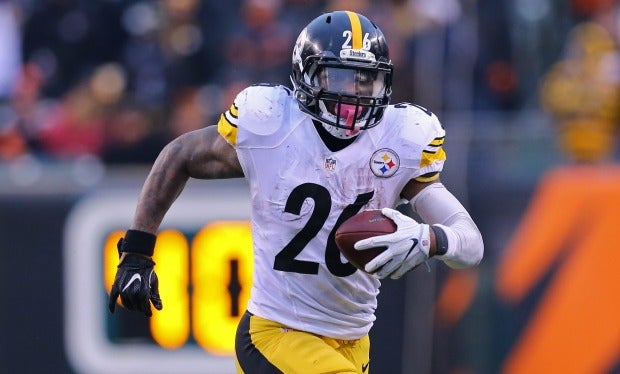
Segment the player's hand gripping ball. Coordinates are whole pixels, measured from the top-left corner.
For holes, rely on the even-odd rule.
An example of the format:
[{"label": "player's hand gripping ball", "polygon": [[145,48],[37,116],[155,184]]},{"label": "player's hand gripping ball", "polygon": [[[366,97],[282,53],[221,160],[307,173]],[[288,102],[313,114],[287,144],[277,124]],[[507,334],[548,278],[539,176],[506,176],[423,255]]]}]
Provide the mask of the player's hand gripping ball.
[{"label": "player's hand gripping ball", "polygon": [[335,241],[343,256],[353,265],[357,268],[364,271],[365,265],[386,249],[386,246],[370,248],[363,250],[356,250],[353,245],[360,240],[376,236],[388,234],[395,232],[397,228],[396,224],[390,219],[382,214],[380,209],[364,210],[348,219],[339,226],[335,234]]}]

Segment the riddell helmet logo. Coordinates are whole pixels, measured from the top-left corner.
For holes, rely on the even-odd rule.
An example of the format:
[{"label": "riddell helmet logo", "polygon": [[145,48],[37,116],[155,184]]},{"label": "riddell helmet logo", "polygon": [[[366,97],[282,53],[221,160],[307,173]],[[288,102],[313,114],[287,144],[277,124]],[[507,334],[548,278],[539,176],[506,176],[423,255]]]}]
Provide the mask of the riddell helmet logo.
[{"label": "riddell helmet logo", "polygon": [[400,163],[398,155],[394,151],[390,149],[385,148],[375,151],[372,155],[370,161],[370,167],[372,171],[377,177],[381,177],[385,178],[390,177],[395,174],[399,167]]}]

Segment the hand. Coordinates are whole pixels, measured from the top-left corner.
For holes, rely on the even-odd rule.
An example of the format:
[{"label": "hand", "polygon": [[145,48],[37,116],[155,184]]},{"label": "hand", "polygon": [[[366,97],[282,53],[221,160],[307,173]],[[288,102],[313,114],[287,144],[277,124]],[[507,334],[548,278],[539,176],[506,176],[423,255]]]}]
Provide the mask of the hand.
[{"label": "hand", "polygon": [[115,279],[110,293],[109,306],[110,311],[114,313],[117,299],[120,295],[123,306],[129,310],[134,310],[145,313],[148,317],[152,316],[151,302],[157,310],[161,310],[163,306],[158,289],[158,279],[154,269],[155,264],[151,257],[135,253],[125,252],[118,267]]},{"label": "hand", "polygon": [[389,277],[393,279],[397,279],[401,277],[406,273],[424,262],[429,258],[430,242],[430,230],[429,225],[422,224],[396,210],[388,208],[383,208],[381,212],[387,217],[393,220],[397,226],[397,230],[393,233],[373,237],[356,242],[354,246],[356,250],[362,250],[375,247],[385,246],[387,249],[365,265],[365,271],[380,279]]}]

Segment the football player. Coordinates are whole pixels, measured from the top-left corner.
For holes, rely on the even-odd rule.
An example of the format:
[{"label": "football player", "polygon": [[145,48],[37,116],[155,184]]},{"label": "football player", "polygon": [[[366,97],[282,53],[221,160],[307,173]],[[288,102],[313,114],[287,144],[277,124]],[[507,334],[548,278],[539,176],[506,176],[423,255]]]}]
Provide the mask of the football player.
[{"label": "football player", "polygon": [[[437,117],[424,107],[407,103],[389,105],[393,69],[384,35],[377,26],[363,15],[347,11],[336,11],[318,16],[301,32],[294,47],[292,59],[292,89],[277,85],[261,84],[243,89],[216,125],[184,134],[165,147],[155,162],[142,189],[133,223],[119,244],[120,262],[108,305],[113,312],[119,294],[124,307],[151,315],[151,306],[162,309],[152,257],[159,225],[189,178],[204,179],[246,177],[253,197],[251,218],[254,249],[254,273],[250,301],[236,333],[236,367],[239,373],[328,373],[367,373],[369,360],[369,331],[374,321],[381,278],[398,278],[434,256],[454,268],[476,266],[484,254],[482,236],[464,207],[438,180],[446,158],[443,148],[445,133]],[[397,232],[356,242],[356,250],[385,245],[388,249],[366,265],[364,273],[342,259],[333,237],[337,227],[345,220],[363,209],[382,208],[382,213],[396,222]],[[424,222],[418,222],[391,208],[406,198]]]}]

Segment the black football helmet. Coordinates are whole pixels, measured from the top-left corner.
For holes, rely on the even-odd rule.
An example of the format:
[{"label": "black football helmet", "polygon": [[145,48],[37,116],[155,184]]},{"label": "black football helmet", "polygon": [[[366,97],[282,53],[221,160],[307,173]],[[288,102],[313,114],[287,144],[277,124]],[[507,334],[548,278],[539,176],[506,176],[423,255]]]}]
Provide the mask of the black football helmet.
[{"label": "black football helmet", "polygon": [[364,16],[350,11],[337,11],[321,15],[309,23],[301,32],[296,42],[293,53],[291,78],[295,95],[301,109],[320,122],[333,135],[340,138],[349,138],[356,135],[358,131],[370,128],[379,123],[390,100],[393,68],[389,55],[388,47],[384,35],[377,26]]}]

